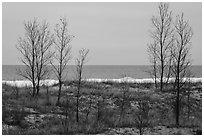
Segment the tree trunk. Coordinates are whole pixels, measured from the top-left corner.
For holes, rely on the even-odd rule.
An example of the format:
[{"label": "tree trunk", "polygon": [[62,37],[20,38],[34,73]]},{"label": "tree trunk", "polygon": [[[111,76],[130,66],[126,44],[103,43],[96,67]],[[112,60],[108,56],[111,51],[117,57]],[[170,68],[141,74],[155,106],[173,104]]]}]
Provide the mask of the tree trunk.
[{"label": "tree trunk", "polygon": [[155,69],[154,79],[155,85],[156,90],[157,88],[157,79],[155,78],[157,78],[156,74],[156,70]]},{"label": "tree trunk", "polygon": [[[179,101],[180,95],[180,89],[179,76],[177,76],[177,91],[176,104],[176,125],[179,126],[179,118],[180,112],[179,114],[180,110],[180,99]],[[178,71],[179,73],[179,68]]]},{"label": "tree trunk", "polygon": [[79,118],[78,113],[79,109],[78,111],[79,105],[79,91],[78,89],[77,98],[77,106],[76,110],[77,110],[76,114],[76,118],[77,124],[79,122]]},{"label": "tree trunk", "polygon": [[[154,68],[153,68],[154,69],[154,82],[155,82],[155,88],[157,88],[157,81],[156,78],[157,78],[156,61],[154,61],[154,66],[153,66]],[[156,59],[153,59],[156,60]],[[154,57],[155,58],[155,57]]]},{"label": "tree trunk", "polygon": [[143,135],[142,128],[141,126],[139,130],[140,135]]},{"label": "tree trunk", "polygon": [[38,80],[36,88],[36,95],[39,95],[40,85],[40,80]]},{"label": "tree trunk", "polygon": [[33,89],[32,87],[33,91],[32,95],[34,98],[36,90],[35,82],[33,82]]},{"label": "tree trunk", "polygon": [[79,79],[78,87],[77,98],[77,102],[76,115],[76,120],[78,124],[79,121],[79,97],[80,87],[81,83]]},{"label": "tree trunk", "polygon": [[177,89],[177,93],[176,104],[176,125],[179,126],[179,109],[180,105],[179,98],[179,89]]},{"label": "tree trunk", "polygon": [[160,90],[163,91],[163,79],[164,67],[163,60],[161,63],[161,71],[160,84]]},{"label": "tree trunk", "polygon": [[188,109],[187,116],[189,122],[190,112],[190,96],[191,92],[190,83],[190,73],[189,71],[189,77],[188,88],[187,101],[187,105]]},{"label": "tree trunk", "polygon": [[56,104],[57,107],[60,103],[61,91],[62,85],[62,81],[59,81],[59,89],[58,96]]}]

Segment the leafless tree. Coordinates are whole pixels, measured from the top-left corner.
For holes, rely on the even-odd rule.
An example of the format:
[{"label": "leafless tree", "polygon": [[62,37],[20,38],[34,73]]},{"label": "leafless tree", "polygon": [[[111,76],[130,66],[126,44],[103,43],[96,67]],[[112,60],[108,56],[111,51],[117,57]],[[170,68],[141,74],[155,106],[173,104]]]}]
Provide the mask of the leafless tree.
[{"label": "leafless tree", "polygon": [[73,36],[68,34],[68,24],[66,18],[62,18],[64,19],[60,19],[60,23],[56,25],[55,32],[55,51],[54,58],[57,63],[57,65],[53,65],[55,64],[52,62],[51,63],[54,69],[53,69],[56,76],[59,82],[59,87],[58,96],[57,100],[56,105],[59,105],[60,101],[62,87],[63,81],[65,78],[66,67],[71,58],[71,47],[70,42],[73,37]]},{"label": "leafless tree", "polygon": [[79,50],[79,55],[77,59],[76,60],[76,66],[77,82],[77,102],[76,106],[77,104],[76,109],[76,120],[78,124],[79,121],[79,100],[81,87],[82,77],[83,68],[85,63],[86,63],[86,59],[89,52],[89,50],[87,49],[83,49]]},{"label": "leafless tree", "polygon": [[[149,48],[153,51],[148,53],[152,53],[153,58],[153,66],[155,66],[155,63],[157,63],[158,69],[157,74],[160,80],[160,88],[161,92],[163,89],[163,85],[164,81],[162,80],[166,77],[164,72],[168,70],[170,53],[170,47],[172,43],[173,39],[172,38],[173,34],[172,23],[172,16],[170,11],[169,10],[169,5],[166,3],[160,3],[158,7],[159,11],[159,16],[155,17],[154,15],[151,20],[152,22],[153,27],[153,31],[151,31],[151,37],[152,37],[154,41],[153,44],[149,44]],[[154,70],[152,71],[155,71],[155,67]],[[157,62],[155,62],[156,60]]]},{"label": "leafless tree", "polygon": [[48,23],[44,22],[40,28],[39,44],[39,48],[36,49],[36,60],[37,76],[37,94],[39,94],[40,82],[40,80],[44,79],[48,74],[49,74],[50,70],[48,67],[49,64],[52,59],[53,55],[53,51],[52,53],[51,50],[50,50],[53,43],[53,37],[50,33],[48,26],[49,26]]},{"label": "leafless tree", "polygon": [[155,42],[152,44],[148,45],[148,49],[147,50],[149,54],[149,59],[152,65],[151,68],[152,66],[151,70],[148,70],[148,71],[150,75],[154,80],[155,88],[157,88],[157,77],[158,73],[157,75],[158,71],[158,65],[157,67],[158,63],[158,59],[156,51],[156,43]]},{"label": "leafless tree", "polygon": [[50,34],[48,27],[49,27],[48,23],[44,22],[41,26],[36,19],[32,20],[34,21],[29,21],[24,23],[24,27],[26,32],[24,38],[20,37],[19,40],[19,44],[18,42],[17,48],[20,52],[22,55],[21,61],[26,66],[25,70],[18,70],[18,74],[32,82],[32,87],[33,91],[32,95],[34,96],[39,93],[40,81],[41,80],[47,75],[49,71],[47,68],[47,64],[50,62],[52,54],[49,49],[51,48],[53,41],[52,37]]},{"label": "leafless tree", "polygon": [[183,78],[186,77],[187,77],[187,72],[190,65],[190,58],[189,54],[191,42],[191,39],[193,35],[193,33],[192,29],[189,25],[188,21],[184,20],[184,14],[182,13],[180,17],[178,14],[175,25],[176,35],[175,40],[175,45],[173,51],[173,65],[172,70],[174,74],[175,79],[176,95],[176,123],[179,127],[179,120],[180,102],[180,95],[181,89],[184,84],[184,82]]},{"label": "leafless tree", "polygon": [[[174,46],[174,42],[171,43],[171,44],[169,56],[167,64],[168,67],[167,68],[165,76],[166,74],[166,80],[165,84],[167,85],[169,82],[169,78],[172,77],[173,73],[172,75],[172,70],[173,56],[173,50],[172,50]],[[172,38],[173,41],[174,37],[174,35]]]}]

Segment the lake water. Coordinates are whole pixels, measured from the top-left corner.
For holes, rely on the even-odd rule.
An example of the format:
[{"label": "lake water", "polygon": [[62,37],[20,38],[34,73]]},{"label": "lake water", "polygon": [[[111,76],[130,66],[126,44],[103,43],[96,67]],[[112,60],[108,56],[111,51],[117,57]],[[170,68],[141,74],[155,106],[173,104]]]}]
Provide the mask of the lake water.
[{"label": "lake water", "polygon": [[[84,66],[83,77],[84,78],[88,78],[107,79],[116,79],[121,78],[125,76],[137,79],[148,78],[150,78],[150,76],[148,72],[150,70],[150,66],[140,65],[131,66],[123,65],[86,65],[88,66]],[[16,70],[21,69],[23,70],[26,67],[22,65],[2,65],[2,80],[24,80],[24,78],[18,75]],[[76,75],[75,68],[75,66],[68,66],[66,69],[66,79],[75,79]],[[192,66],[191,70],[196,78],[202,78],[202,66]],[[48,78],[51,79],[56,79],[53,72],[52,71]]]}]

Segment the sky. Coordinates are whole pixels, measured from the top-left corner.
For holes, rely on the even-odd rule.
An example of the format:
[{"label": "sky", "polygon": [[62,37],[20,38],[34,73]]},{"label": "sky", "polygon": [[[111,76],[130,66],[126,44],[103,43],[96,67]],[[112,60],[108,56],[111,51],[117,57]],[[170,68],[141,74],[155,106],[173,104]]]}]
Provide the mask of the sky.
[{"label": "sky", "polygon": [[[115,3],[73,3],[2,3],[2,65],[17,65],[22,64],[19,58],[22,56],[16,48],[17,41],[20,36],[24,36],[25,32],[23,24],[24,21],[32,20],[36,18],[41,22],[45,19],[50,25],[51,31],[59,21],[60,17],[67,17],[69,28],[69,33],[75,36],[71,42],[73,59],[70,64],[74,64],[74,59],[78,56],[78,49],[85,48],[90,50],[87,65],[150,65],[147,52],[147,44],[152,41],[149,31],[152,29],[151,19],[153,15],[158,15],[158,3],[148,3],[150,2],[140,3],[136,2],[130,3],[119,2]],[[197,65],[202,65],[202,3],[189,3],[191,2],[183,3],[177,3],[169,3],[169,9],[172,10],[173,17],[184,12],[184,18],[188,20],[191,27],[192,27],[194,34],[192,39],[191,54],[192,64]]]}]

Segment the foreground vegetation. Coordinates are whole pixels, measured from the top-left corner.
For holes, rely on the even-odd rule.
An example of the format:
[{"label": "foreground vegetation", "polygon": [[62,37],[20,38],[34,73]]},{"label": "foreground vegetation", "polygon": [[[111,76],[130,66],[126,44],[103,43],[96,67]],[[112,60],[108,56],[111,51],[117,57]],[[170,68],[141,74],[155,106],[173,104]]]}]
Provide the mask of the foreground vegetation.
[{"label": "foreground vegetation", "polygon": [[[153,84],[149,83],[138,84],[128,83],[116,83],[108,82],[104,83],[82,82],[79,98],[79,122],[76,121],[77,97],[77,82],[71,81],[63,82],[60,104],[56,105],[58,93],[58,84],[51,87],[41,87],[38,96],[32,97],[32,88],[19,88],[13,87],[3,84],[2,89],[2,133],[5,134],[152,134],[202,134],[202,83],[191,83],[190,89],[182,89],[181,99],[180,126],[176,126],[175,117],[175,108],[176,92],[168,89],[162,92],[159,90],[154,89]],[[171,90],[171,84],[167,85]]]}]

